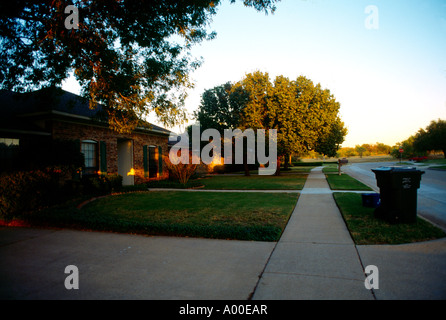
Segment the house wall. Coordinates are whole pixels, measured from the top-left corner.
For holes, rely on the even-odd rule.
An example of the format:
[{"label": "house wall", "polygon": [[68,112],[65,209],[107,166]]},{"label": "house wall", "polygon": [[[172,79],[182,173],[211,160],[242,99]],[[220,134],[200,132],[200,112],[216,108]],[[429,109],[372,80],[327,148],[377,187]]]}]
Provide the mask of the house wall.
[{"label": "house wall", "polygon": [[[148,175],[144,171],[144,158],[143,147],[151,145],[157,146],[161,146],[163,155],[168,155],[168,136],[141,133],[137,132],[129,134],[120,134],[113,131],[106,127],[100,126],[94,126],[62,121],[57,120],[52,123],[52,133],[53,139],[84,140],[93,140],[98,142],[105,141],[106,149],[106,164],[108,173],[118,173],[118,140],[123,140],[128,139],[133,141],[133,155],[134,183],[139,184],[149,181]],[[163,162],[162,175],[154,179],[162,179],[167,178],[167,171]],[[99,154],[99,162],[102,157]]]}]

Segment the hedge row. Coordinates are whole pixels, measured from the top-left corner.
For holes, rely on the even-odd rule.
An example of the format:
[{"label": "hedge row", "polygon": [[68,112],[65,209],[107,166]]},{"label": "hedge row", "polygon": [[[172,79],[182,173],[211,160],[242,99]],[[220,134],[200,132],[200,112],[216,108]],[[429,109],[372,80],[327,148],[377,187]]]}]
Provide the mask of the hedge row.
[{"label": "hedge row", "polygon": [[0,219],[8,221],[14,218],[24,218],[42,208],[53,205],[58,204],[73,198],[84,195],[102,195],[117,191],[122,188],[122,177],[116,174],[84,177],[76,180],[65,180],[67,172],[63,169],[44,169],[46,170],[22,171],[9,173],[5,173],[0,176]]}]

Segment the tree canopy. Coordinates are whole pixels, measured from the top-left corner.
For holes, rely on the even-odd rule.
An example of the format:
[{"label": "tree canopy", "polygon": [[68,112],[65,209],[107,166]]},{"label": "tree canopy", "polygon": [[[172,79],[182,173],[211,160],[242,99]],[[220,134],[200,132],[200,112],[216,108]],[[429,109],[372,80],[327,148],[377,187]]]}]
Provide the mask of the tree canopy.
[{"label": "tree canopy", "polygon": [[[190,50],[193,45],[215,37],[215,32],[207,30],[221,0],[80,0],[76,1],[50,0],[40,1],[16,0],[0,4],[0,88],[18,91],[29,91],[51,86],[60,86],[72,71],[82,87],[82,95],[89,98],[92,108],[99,102],[108,108],[110,125],[119,131],[132,130],[139,118],[153,110],[164,125],[170,126],[182,122],[186,117],[183,106],[187,91],[192,85],[189,74],[200,65],[200,61],[190,55]],[[244,5],[266,13],[274,12],[276,0],[243,0]],[[71,18],[73,11],[65,12],[68,5],[75,5],[78,23],[71,28],[66,28],[66,20]]]},{"label": "tree canopy", "polygon": [[[309,150],[313,150],[322,145],[321,138],[327,137],[334,128],[334,124],[343,125],[338,116],[340,105],[328,89],[322,89],[320,84],[315,84],[309,79],[300,75],[295,81],[283,76],[277,76],[271,83],[268,73],[257,72],[247,74],[244,79],[234,85],[235,88],[240,87],[248,94],[248,101],[243,109],[241,125],[243,128],[266,129],[277,129],[277,142],[278,168],[280,168],[280,157],[295,154],[303,154]],[[339,134],[343,135],[347,133],[341,130]]]},{"label": "tree canopy", "polygon": [[315,151],[323,155],[330,157],[336,157],[337,153],[347,134],[348,130],[344,126],[344,124],[339,117],[331,124],[328,134],[319,137],[316,143]]},{"label": "tree canopy", "polygon": [[240,120],[242,104],[238,102],[239,98],[237,92],[233,91],[233,85],[229,82],[210,89],[205,90],[201,97],[201,102],[198,110],[194,112],[194,117],[200,124],[202,131],[209,128],[216,129],[222,134],[224,129],[234,129],[238,127]]},{"label": "tree canopy", "polygon": [[435,151],[439,150],[443,152],[446,159],[446,121],[444,120],[438,119],[438,121],[433,121],[424,129],[420,129],[415,136],[413,140],[413,146],[415,150],[420,151]]},{"label": "tree canopy", "polygon": [[277,76],[272,82],[268,73],[257,71],[246,75],[243,79],[233,84],[228,83],[206,91],[202,97],[202,102],[196,114],[196,118],[206,127],[213,126],[218,129],[231,128],[277,130],[277,148],[278,162],[283,156],[295,154],[303,154],[310,150],[314,150],[329,155],[335,154],[347,132],[338,114],[340,106],[328,89],[322,89],[320,84],[315,84],[309,79],[300,75],[295,81],[283,76]]}]

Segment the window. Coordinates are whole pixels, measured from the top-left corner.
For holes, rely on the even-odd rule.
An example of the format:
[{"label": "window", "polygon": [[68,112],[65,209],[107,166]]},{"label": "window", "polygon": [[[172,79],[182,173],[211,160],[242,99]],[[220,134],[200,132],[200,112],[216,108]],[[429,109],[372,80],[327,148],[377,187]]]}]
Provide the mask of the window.
[{"label": "window", "polygon": [[7,147],[19,146],[19,139],[2,138],[0,138],[0,144],[4,144]]},{"label": "window", "polygon": [[97,147],[97,142],[92,140],[84,140],[81,144],[81,151],[84,155],[84,174],[95,174],[98,169],[98,163],[97,154],[98,156]]},{"label": "window", "polygon": [[4,138],[0,138],[0,171],[6,171],[14,168],[14,165],[18,162],[19,158],[19,139]]}]

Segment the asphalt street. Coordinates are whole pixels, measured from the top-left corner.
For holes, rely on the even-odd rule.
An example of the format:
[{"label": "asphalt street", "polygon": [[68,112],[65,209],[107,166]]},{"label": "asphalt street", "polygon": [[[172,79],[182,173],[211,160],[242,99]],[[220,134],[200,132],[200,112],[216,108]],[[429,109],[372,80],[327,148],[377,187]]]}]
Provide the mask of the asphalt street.
[{"label": "asphalt street", "polygon": [[[418,168],[417,169],[424,171],[418,191],[418,215],[446,230],[446,171],[430,169],[426,165],[415,163],[412,165]],[[379,188],[377,187],[375,175],[372,171],[372,169],[384,166],[394,166],[400,164],[396,161],[390,162],[351,163],[342,167],[342,171],[348,174],[366,184],[379,193]]]}]

